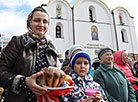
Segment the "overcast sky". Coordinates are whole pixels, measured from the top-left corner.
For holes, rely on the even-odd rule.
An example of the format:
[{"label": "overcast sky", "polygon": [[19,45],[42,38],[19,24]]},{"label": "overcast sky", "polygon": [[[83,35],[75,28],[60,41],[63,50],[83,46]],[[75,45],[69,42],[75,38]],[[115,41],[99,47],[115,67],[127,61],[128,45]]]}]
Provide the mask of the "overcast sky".
[{"label": "overcast sky", "polygon": [[[0,0],[0,33],[5,34],[6,34],[6,37],[10,37],[14,35],[20,35],[27,32],[26,26],[26,22],[27,16],[31,11],[33,8],[37,6],[42,4],[46,4],[49,0]],[[138,14],[136,10],[138,10],[138,6],[137,5],[136,0],[102,0],[109,8],[111,10],[119,6],[125,7],[133,18],[134,16],[135,28],[138,39],[138,24],[135,22],[138,22]],[[72,5],[78,0],[66,0]]]}]

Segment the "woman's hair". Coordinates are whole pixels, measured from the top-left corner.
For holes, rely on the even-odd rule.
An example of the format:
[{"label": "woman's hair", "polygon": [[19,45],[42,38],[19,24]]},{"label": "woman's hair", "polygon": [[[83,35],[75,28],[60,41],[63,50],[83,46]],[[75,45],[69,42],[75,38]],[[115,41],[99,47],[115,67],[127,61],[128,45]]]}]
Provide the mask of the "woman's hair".
[{"label": "woman's hair", "polygon": [[48,16],[48,24],[50,19],[49,20],[49,16],[47,12],[43,7],[39,6],[35,8],[34,8],[32,12],[28,15],[27,23],[27,27],[30,27],[30,23],[33,17],[34,12],[39,11],[46,13]]}]

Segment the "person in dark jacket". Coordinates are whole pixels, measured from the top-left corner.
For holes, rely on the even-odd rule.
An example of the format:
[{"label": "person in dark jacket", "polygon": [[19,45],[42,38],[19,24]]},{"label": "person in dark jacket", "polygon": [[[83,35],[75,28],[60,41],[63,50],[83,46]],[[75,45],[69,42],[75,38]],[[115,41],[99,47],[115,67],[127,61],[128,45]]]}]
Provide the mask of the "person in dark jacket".
[{"label": "person in dark jacket", "polygon": [[131,70],[133,74],[133,76],[138,78],[138,61],[134,61],[133,66],[132,64]]},{"label": "person in dark jacket", "polygon": [[62,70],[65,71],[66,74],[70,74],[68,73],[72,72],[72,69],[69,63],[70,63],[68,53],[69,51],[68,48],[65,52],[65,58],[61,67]]},{"label": "person in dark jacket", "polygon": [[3,87],[5,92],[4,93],[4,102],[37,102],[37,100],[36,96],[45,94],[47,91],[47,89],[42,87],[36,83],[36,79],[44,73],[40,70],[43,68],[50,67],[48,66],[53,66],[58,67],[58,55],[54,46],[51,42],[51,41],[46,38],[45,35],[48,29],[49,23],[49,18],[48,14],[46,10],[40,6],[41,7],[36,7],[29,15],[27,21],[27,25],[28,31],[27,33],[20,36],[14,36],[8,44],[3,50],[0,59],[0,87]]},{"label": "person in dark jacket", "polygon": [[72,57],[76,52],[84,50],[83,46],[79,45],[80,44],[76,44],[71,46],[70,47],[67,51],[66,49],[65,55],[65,59],[62,65],[62,68],[60,69],[64,70],[65,73],[68,74],[73,71],[72,70],[72,69],[70,65],[70,61]]},{"label": "person in dark jacket", "polygon": [[136,102],[136,98],[132,87],[131,86],[130,82],[127,79],[123,72],[113,64],[113,50],[110,48],[104,48],[100,49],[100,50],[98,54],[98,58],[99,58],[101,63],[100,65],[97,69],[94,74],[94,81],[95,81],[100,84],[104,91],[106,95],[109,102]]},{"label": "person in dark jacket", "polygon": [[94,68],[94,71],[99,67],[100,63],[100,61],[98,57],[97,57],[93,59],[92,67]]}]

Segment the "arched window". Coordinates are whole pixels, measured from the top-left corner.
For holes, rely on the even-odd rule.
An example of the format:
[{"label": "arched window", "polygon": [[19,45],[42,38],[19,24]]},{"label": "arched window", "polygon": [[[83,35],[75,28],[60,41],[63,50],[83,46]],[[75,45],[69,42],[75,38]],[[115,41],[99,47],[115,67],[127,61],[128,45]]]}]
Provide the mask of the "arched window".
[{"label": "arched window", "polygon": [[128,43],[128,39],[127,34],[125,29],[121,30],[121,32],[122,42]]},{"label": "arched window", "polygon": [[91,27],[91,34],[92,40],[99,40],[98,35],[98,30],[96,26],[95,25]]},{"label": "arched window", "polygon": [[61,28],[58,24],[56,27],[56,38],[61,38]]},{"label": "arched window", "polygon": [[90,6],[89,9],[89,20],[93,22],[95,22],[96,18],[95,20],[96,17],[95,16],[95,8],[92,6]]},{"label": "arched window", "polygon": [[57,18],[61,18],[61,7],[62,6],[58,5],[56,7],[56,16]]},{"label": "arched window", "polygon": [[89,13],[90,21],[94,20],[93,19],[93,16],[92,11],[93,10],[89,9]]},{"label": "arched window", "polygon": [[61,23],[57,23],[56,26],[56,38],[63,38],[63,25]]}]

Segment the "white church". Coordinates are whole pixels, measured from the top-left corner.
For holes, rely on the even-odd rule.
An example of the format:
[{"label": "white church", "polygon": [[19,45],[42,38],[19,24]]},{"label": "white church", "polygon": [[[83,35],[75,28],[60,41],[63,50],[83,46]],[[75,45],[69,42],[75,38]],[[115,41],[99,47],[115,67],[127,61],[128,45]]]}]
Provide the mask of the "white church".
[{"label": "white church", "polygon": [[99,0],[77,0],[75,4],[72,6],[65,0],[49,0],[49,1],[46,5],[42,4],[47,11],[48,11],[50,18],[50,24],[49,29],[47,34],[51,36],[56,47],[57,48],[61,58],[64,58],[64,54],[66,49],[75,44],[81,44],[90,54],[92,58],[96,58],[99,48],[105,47],[107,46],[112,48],[116,51],[117,50],[126,50],[130,53],[128,54],[135,59],[137,58],[138,51],[136,35],[134,23],[134,17],[132,17],[128,11],[123,7],[116,7],[115,9],[111,10],[109,8],[103,1]]}]

